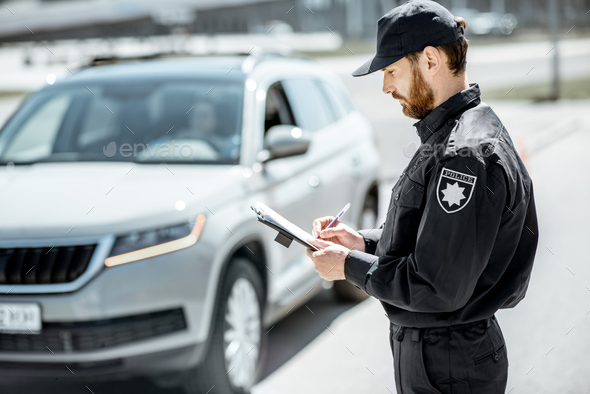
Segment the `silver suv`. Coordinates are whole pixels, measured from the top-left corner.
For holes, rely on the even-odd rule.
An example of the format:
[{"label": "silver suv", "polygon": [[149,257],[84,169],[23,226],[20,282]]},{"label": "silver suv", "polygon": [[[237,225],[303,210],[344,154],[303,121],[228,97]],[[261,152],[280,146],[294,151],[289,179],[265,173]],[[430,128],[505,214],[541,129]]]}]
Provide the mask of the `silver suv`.
[{"label": "silver suv", "polygon": [[[262,201],[303,229],[311,229],[313,218],[335,214],[349,201],[353,206],[341,220],[355,228],[373,227],[377,213],[379,158],[370,124],[353,103],[339,79],[309,59],[266,55],[161,58],[88,67],[29,96],[0,131],[0,375],[18,380],[27,378],[112,379],[146,375],[160,384],[182,384],[188,393],[207,392],[212,386],[224,393],[246,393],[259,378],[267,328],[318,293],[325,284],[299,244],[286,248],[274,241],[275,231],[259,223],[249,206]],[[333,287],[340,299],[362,298],[363,294],[345,281],[337,281]]]}]

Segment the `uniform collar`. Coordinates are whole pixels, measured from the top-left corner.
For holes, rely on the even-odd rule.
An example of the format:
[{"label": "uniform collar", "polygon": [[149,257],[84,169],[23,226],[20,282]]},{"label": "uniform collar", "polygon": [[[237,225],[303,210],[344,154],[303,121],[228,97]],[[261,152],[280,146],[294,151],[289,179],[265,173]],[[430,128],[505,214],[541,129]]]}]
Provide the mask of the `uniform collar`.
[{"label": "uniform collar", "polygon": [[422,143],[424,143],[428,138],[434,134],[436,130],[442,126],[447,120],[455,115],[473,101],[479,102],[481,92],[477,83],[471,83],[468,88],[456,94],[448,99],[433,110],[425,117],[412,125],[416,127],[416,131]]}]

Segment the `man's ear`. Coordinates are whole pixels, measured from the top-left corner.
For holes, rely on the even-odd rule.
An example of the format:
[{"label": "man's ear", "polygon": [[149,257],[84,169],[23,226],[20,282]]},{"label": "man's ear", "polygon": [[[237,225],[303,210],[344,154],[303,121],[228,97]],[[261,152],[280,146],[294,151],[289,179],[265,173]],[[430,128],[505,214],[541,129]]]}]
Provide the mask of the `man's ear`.
[{"label": "man's ear", "polygon": [[440,69],[442,65],[442,59],[440,51],[436,47],[429,46],[424,49],[423,53],[425,60],[427,63],[427,72],[432,75],[435,75]]}]

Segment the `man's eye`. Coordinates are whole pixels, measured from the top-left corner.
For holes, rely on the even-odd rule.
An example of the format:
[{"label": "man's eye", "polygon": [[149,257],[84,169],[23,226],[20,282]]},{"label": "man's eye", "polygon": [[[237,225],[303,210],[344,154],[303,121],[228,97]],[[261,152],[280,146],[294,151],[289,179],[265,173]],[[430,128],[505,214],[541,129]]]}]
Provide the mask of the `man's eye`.
[{"label": "man's eye", "polygon": [[390,70],[390,74],[394,74],[394,73],[393,69],[391,72]]}]

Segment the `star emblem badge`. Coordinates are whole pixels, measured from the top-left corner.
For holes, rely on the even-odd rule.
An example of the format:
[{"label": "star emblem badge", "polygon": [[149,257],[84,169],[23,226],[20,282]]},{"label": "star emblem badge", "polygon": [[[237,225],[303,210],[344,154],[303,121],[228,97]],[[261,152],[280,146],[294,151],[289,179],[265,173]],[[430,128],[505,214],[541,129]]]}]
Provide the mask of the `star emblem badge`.
[{"label": "star emblem badge", "polygon": [[466,198],[462,192],[466,189],[463,187],[459,187],[458,183],[456,182],[452,184],[447,182],[447,186],[445,190],[441,190],[444,195],[442,201],[446,201],[449,205],[449,207],[456,205],[461,206],[461,200]]},{"label": "star emblem badge", "polygon": [[477,176],[464,173],[446,168],[443,168],[437,186],[437,197],[440,207],[447,213],[454,213],[459,211],[468,205],[474,192]]}]

